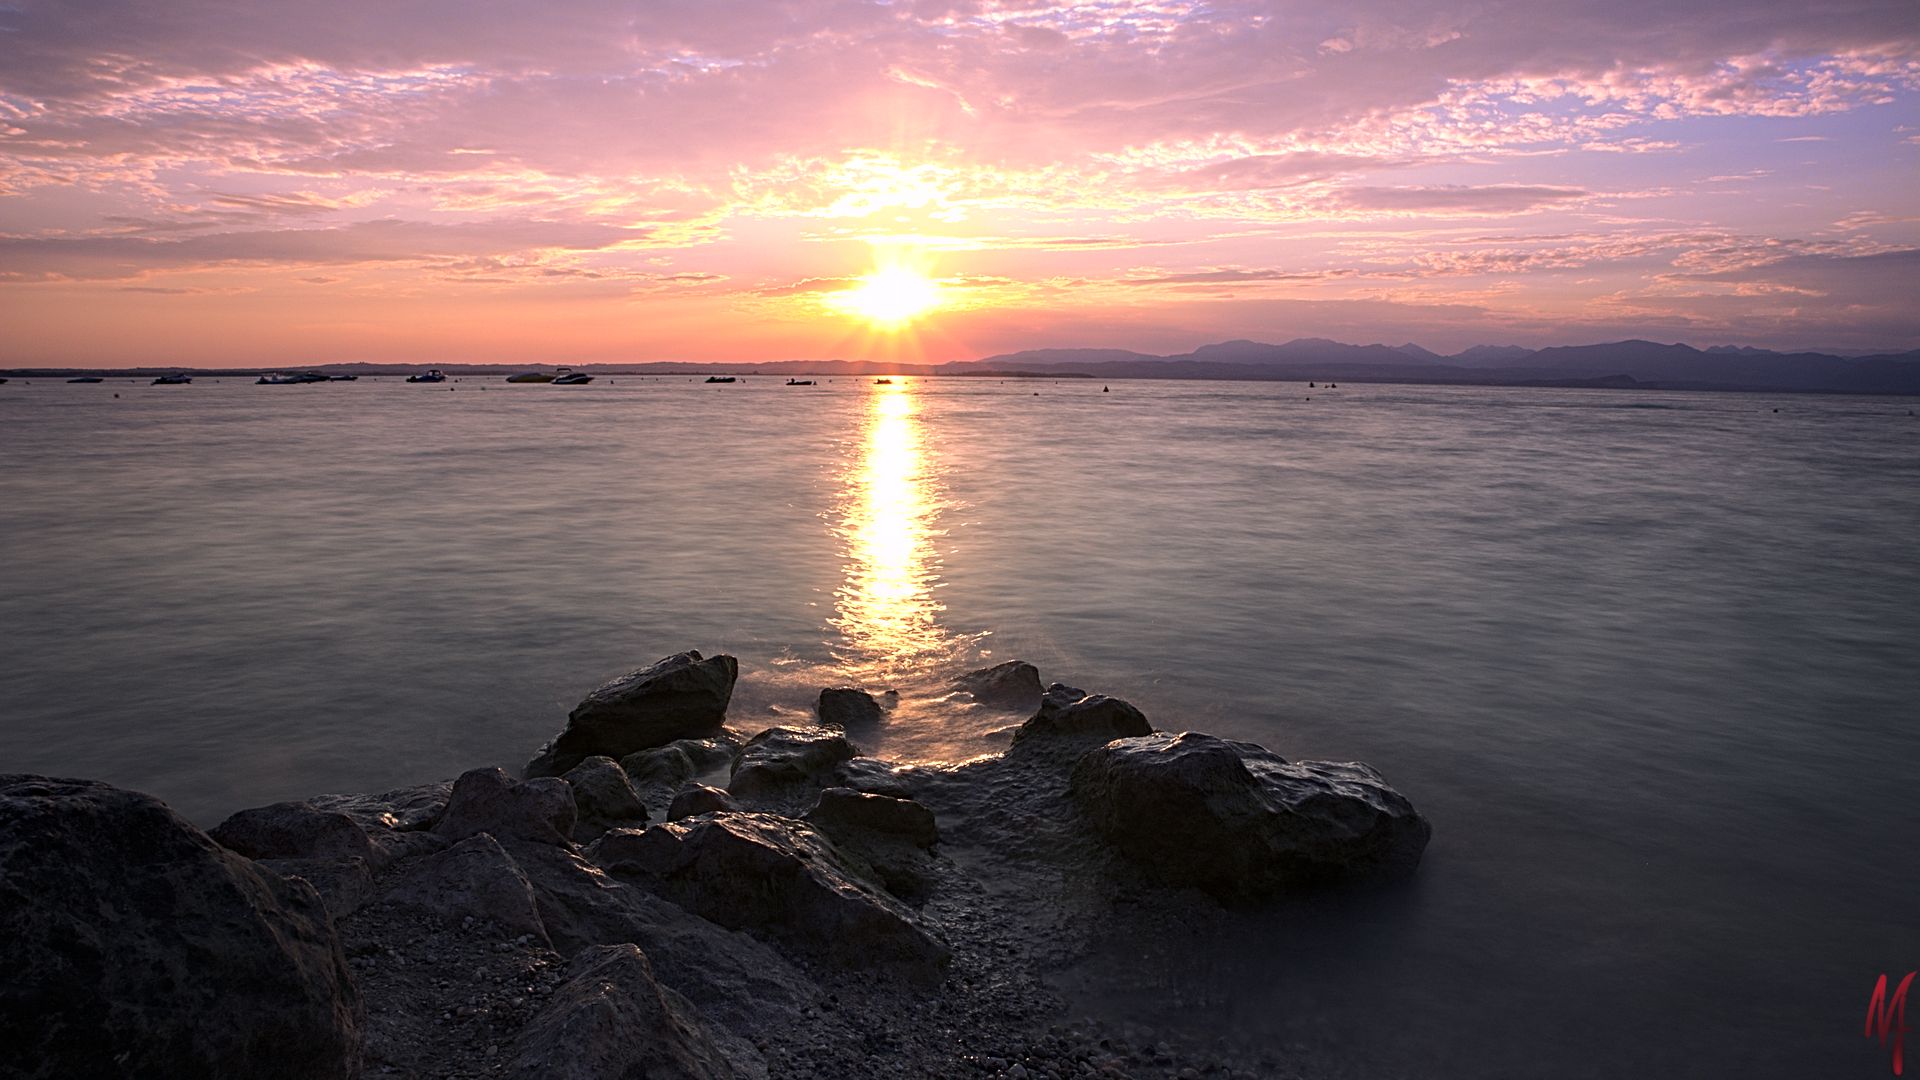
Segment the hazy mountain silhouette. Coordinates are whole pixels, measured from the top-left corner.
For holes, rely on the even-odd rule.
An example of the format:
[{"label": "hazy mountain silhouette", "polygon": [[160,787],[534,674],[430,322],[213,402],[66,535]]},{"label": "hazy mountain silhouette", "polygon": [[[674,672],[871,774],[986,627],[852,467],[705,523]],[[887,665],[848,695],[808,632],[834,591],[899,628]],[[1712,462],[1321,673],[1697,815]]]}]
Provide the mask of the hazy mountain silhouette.
[{"label": "hazy mountain silhouette", "polygon": [[1021,372],[1102,377],[1282,380],[1335,380],[1512,385],[1592,385],[1682,389],[1736,389],[1920,394],[1920,351],[1852,358],[1817,352],[1785,353],[1749,347],[1720,346],[1709,349],[1639,340],[1537,349],[1482,345],[1446,357],[1416,345],[1355,345],[1324,339],[1296,339],[1279,345],[1239,339],[1203,346],[1185,354],[1155,356],[1122,350],[1080,349],[1031,350],[941,366],[942,373]]}]

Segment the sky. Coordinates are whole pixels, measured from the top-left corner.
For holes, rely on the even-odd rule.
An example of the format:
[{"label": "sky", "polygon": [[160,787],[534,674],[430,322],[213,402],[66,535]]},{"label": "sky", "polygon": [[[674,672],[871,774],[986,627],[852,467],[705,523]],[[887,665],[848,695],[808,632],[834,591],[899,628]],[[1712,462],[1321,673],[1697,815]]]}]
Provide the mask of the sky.
[{"label": "sky", "polygon": [[[1444,353],[1479,344],[1573,344],[1629,338],[1862,352],[1920,349],[1920,23],[1913,0],[1751,0],[1721,5],[1625,0],[1354,0],[1337,3],[711,0],[0,0],[0,364],[255,366],[351,361],[569,363],[871,358],[956,361],[1026,348],[1087,346],[1169,353],[1228,338],[1414,342]],[[905,309],[879,313],[859,289],[877,273],[918,283]]]}]

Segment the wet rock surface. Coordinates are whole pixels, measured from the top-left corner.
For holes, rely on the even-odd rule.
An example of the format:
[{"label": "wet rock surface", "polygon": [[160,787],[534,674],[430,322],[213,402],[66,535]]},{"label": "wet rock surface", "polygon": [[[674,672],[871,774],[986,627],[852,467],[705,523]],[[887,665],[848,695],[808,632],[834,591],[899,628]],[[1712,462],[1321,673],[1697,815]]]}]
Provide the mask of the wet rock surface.
[{"label": "wet rock surface", "polygon": [[1058,682],[1047,687],[1036,714],[1014,732],[1012,749],[1030,749],[1043,743],[1057,748],[1065,740],[1098,743],[1108,740],[1150,734],[1153,729],[1141,711],[1124,700],[1084,691]]},{"label": "wet rock surface", "polygon": [[803,822],[771,814],[725,813],[690,818],[643,831],[623,830],[610,833],[595,844],[588,857],[620,876],[633,878],[693,913],[725,927],[752,930],[784,941],[831,965],[853,969],[870,969],[918,983],[938,983],[950,951],[914,915],[875,884],[873,870],[839,850],[824,835]]},{"label": "wet rock surface", "polygon": [[880,703],[867,691],[854,687],[823,688],[816,702],[816,714],[823,726],[845,730],[871,729],[884,723],[885,711]]},{"label": "wet rock surface", "polygon": [[14,775],[0,777],[0,949],[9,970],[0,985],[0,1044],[6,1048],[7,1074],[32,1077],[185,1076],[272,1076],[340,1080],[356,1073],[360,1057],[361,1002],[325,908],[307,882],[285,878],[221,847],[154,798],[92,782]]},{"label": "wet rock surface", "polygon": [[842,732],[822,727],[775,727],[760,733],[747,742],[735,764],[727,788],[736,797],[776,795],[787,787],[817,782],[837,765],[855,757],[855,749]]},{"label": "wet rock surface", "polygon": [[565,729],[526,767],[526,777],[562,775],[588,756],[603,755],[617,758],[684,738],[700,738],[717,734],[723,725],[737,676],[737,659],[724,654],[705,659],[697,650],[672,655],[604,684],[590,692],[570,714]]},{"label": "wet rock surface", "polygon": [[1361,763],[1290,762],[1261,747],[1197,733],[1120,738],[1087,753],[1073,766],[1072,791],[1093,824],[1108,841],[1160,882],[1198,887],[1225,898],[1254,899],[1297,887],[1341,880],[1388,881],[1414,873],[1431,832],[1426,820],[1376,771]]},{"label": "wet rock surface", "polygon": [[1038,707],[1043,691],[1038,669],[1025,661],[1011,660],[993,666],[968,672],[954,680],[954,687],[969,694],[975,702],[989,707],[1023,711],[1029,711]]},{"label": "wet rock surface", "polygon": [[[1152,736],[1131,705],[1057,684],[1040,703],[1037,672],[1011,661],[973,692],[991,697],[994,682],[1033,696],[1017,750],[952,765],[906,765],[859,756],[840,730],[787,726],[741,745],[725,732],[580,758],[560,776],[521,782],[494,768],[380,795],[328,795],[237,814],[219,829],[234,851],[199,837],[200,855],[243,882],[249,905],[286,908],[316,936],[327,921],[311,887],[267,872],[285,866],[322,888],[352,979],[339,979],[347,1026],[362,1039],[365,1077],[634,1076],[785,1078],[999,1077],[1185,1080],[1350,1075],[1326,1062],[1221,1042],[1177,1021],[1131,1028],[1092,1022],[1069,1006],[1093,986],[1149,988],[1142,943],[1212,940],[1228,932],[1250,899],[1283,894],[1338,864],[1337,880],[1408,873],[1426,824],[1366,766],[1286,762],[1260,748],[1197,736]],[[140,1001],[145,1023],[241,1027],[213,997],[191,1017],[168,1016],[168,992],[136,980],[114,990]],[[1312,873],[1268,874],[1248,854],[1270,839],[1261,818],[1311,821],[1283,863]],[[22,906],[11,818],[0,812],[0,927]],[[274,1057],[272,1067],[223,1075],[334,1076]],[[311,959],[275,965],[276,977],[298,981],[326,968]],[[1232,883],[1203,872],[1214,858],[1242,858]],[[165,944],[174,927],[150,920],[127,931]],[[13,1010],[28,982],[0,988],[0,1003]],[[104,1017],[107,989],[93,986],[86,1000]],[[742,793],[706,786],[731,772]],[[366,1018],[353,1028],[356,986]]]}]

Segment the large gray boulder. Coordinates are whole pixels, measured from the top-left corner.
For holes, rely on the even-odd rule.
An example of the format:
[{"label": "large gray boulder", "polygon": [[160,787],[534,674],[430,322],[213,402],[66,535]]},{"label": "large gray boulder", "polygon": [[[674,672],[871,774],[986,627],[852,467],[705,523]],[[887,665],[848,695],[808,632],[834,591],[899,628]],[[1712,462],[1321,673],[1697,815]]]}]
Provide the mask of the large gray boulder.
[{"label": "large gray boulder", "polygon": [[922,984],[939,982],[950,955],[911,911],[869,881],[871,868],[846,855],[816,829],[796,820],[762,813],[720,813],[656,825],[643,831],[615,829],[589,848],[589,858],[619,875],[630,876],[693,913],[722,926],[767,934],[837,966],[888,971]]},{"label": "large gray boulder", "polygon": [[1018,660],[1011,660],[990,667],[968,672],[954,680],[955,688],[965,691],[978,703],[989,707],[1016,710],[1028,710],[1037,707],[1043,693],[1038,670],[1032,664]]},{"label": "large gray boulder", "polygon": [[524,1080],[731,1080],[738,1075],[713,1030],[681,995],[659,984],[646,955],[632,943],[592,947],[577,955],[570,966],[568,980],[556,990],[549,1003],[522,1031],[506,1075]]},{"label": "large gray boulder", "polygon": [[447,807],[432,831],[446,840],[456,842],[484,831],[502,840],[519,840],[558,845],[568,844],[578,814],[570,785],[562,779],[550,777],[518,782],[497,767],[471,770],[461,775],[454,783]]},{"label": "large gray boulder", "polygon": [[566,728],[526,767],[526,777],[562,775],[588,756],[606,755],[617,759],[682,738],[699,738],[720,732],[737,676],[737,660],[726,654],[704,659],[696,650],[673,655],[608,682],[590,692],[570,714]]},{"label": "large gray boulder", "polygon": [[210,837],[228,849],[254,859],[365,859],[377,869],[389,862],[385,853],[377,848],[365,828],[351,816],[338,810],[320,809],[305,801],[279,803],[239,811],[208,832]]},{"label": "large gray boulder", "polygon": [[1169,884],[1196,886],[1225,899],[1256,899],[1298,886],[1337,880],[1388,880],[1412,874],[1430,837],[1430,825],[1378,772],[1361,763],[1289,762],[1264,748],[1197,733],[1151,735],[1117,740],[1087,752],[1073,765],[1071,793],[1103,838],[1156,879]]},{"label": "large gray boulder", "polygon": [[492,835],[479,832],[442,851],[403,863],[398,877],[384,897],[386,903],[397,908],[416,911],[454,921],[470,918],[494,924],[508,939],[526,934],[548,944],[548,935],[538,911],[532,887],[519,866]]},{"label": "large gray boulder", "polygon": [[91,781],[0,775],[0,949],[7,971],[0,983],[0,1072],[17,1077],[254,1077],[343,1080],[359,1068],[361,1005],[327,912],[306,882],[285,879],[218,845],[156,799]]},{"label": "large gray boulder", "polygon": [[816,781],[825,776],[837,765],[855,757],[854,747],[841,732],[827,728],[807,726],[803,727],[775,727],[760,733],[747,742],[735,764],[727,790],[738,798],[774,793],[787,786]]},{"label": "large gray boulder", "polygon": [[1089,695],[1084,691],[1058,682],[1049,686],[1035,715],[1017,729],[1011,742],[1014,747],[1067,739],[1086,741],[1103,741],[1149,734],[1153,729],[1141,711],[1123,700],[1098,694]]}]

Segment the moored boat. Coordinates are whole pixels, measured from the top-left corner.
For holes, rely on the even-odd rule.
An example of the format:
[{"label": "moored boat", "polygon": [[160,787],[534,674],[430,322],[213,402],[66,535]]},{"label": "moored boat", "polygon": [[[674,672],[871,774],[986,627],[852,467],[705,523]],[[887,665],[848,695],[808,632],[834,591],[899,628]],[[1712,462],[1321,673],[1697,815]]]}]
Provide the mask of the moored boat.
[{"label": "moored boat", "polygon": [[446,381],[446,375],[439,369],[431,369],[423,374],[408,376],[405,382],[414,383],[437,383]]},{"label": "moored boat", "polygon": [[582,372],[574,372],[563,367],[552,380],[553,385],[583,385],[591,382],[594,377]]},{"label": "moored boat", "polygon": [[785,385],[792,386],[812,386],[816,384],[813,380],[798,380],[790,378]]},{"label": "moored boat", "polygon": [[67,382],[71,384],[98,384],[104,381],[102,377],[86,376],[67,379]]},{"label": "moored boat", "polygon": [[192,376],[185,374],[161,375],[153,379],[150,385],[185,385],[192,383]]},{"label": "moored boat", "polygon": [[704,381],[709,384],[718,383],[734,383],[737,381],[736,377],[728,376],[710,376]]}]

